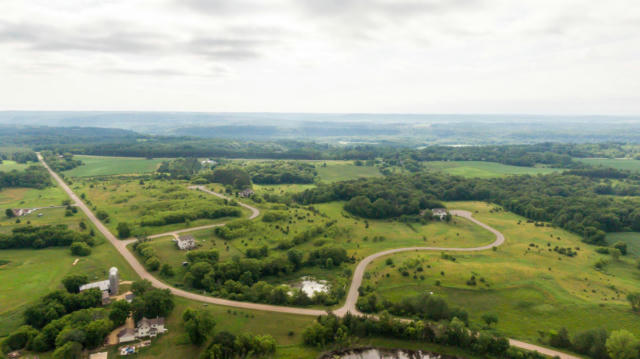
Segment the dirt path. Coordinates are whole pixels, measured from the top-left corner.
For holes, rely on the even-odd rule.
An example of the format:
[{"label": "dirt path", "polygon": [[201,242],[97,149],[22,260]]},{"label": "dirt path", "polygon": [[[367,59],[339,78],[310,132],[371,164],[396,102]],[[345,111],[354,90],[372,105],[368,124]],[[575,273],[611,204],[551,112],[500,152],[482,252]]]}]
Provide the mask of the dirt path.
[{"label": "dirt path", "polygon": [[[131,266],[134,271],[143,279],[149,280],[153,286],[162,289],[168,289],[175,295],[202,302],[239,308],[293,314],[315,316],[326,314],[325,310],[280,306],[230,300],[202,295],[172,287],[160,281],[148,272],[144,267],[126,247],[136,239],[122,241],[117,239],[79,198],[71,189],[46,163],[39,152],[37,154],[39,160],[58,184],[104,236],[112,244]],[[371,255],[362,260],[356,268],[349,290],[345,304],[334,312],[341,316],[349,312],[356,314],[360,314],[355,307],[358,297],[358,289],[362,282],[363,275],[368,264],[374,260],[383,256],[395,253],[410,251],[455,251],[466,252],[486,250],[501,245],[505,240],[504,235],[491,227],[473,218],[469,211],[451,210],[452,215],[463,217],[488,230],[496,235],[496,240],[491,244],[479,247],[467,248],[419,247],[400,248],[388,250]],[[534,350],[550,356],[557,356],[562,359],[581,359],[575,356],[532,344],[510,339],[511,345],[528,350]],[[190,189],[197,189],[224,199],[230,198],[210,190],[203,186],[191,186]],[[260,212],[257,208],[239,202],[240,206],[249,209],[252,213],[249,219],[254,219],[259,216]],[[163,236],[176,234],[182,231],[177,231],[155,236]],[[220,226],[225,224],[218,224],[214,226]]]}]

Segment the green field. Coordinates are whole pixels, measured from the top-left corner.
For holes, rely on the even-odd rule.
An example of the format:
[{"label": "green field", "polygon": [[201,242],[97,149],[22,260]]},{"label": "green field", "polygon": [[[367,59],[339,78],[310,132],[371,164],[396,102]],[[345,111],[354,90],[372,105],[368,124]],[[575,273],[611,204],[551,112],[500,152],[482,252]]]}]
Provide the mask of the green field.
[{"label": "green field", "polygon": [[[377,167],[369,166],[356,166],[350,161],[332,161],[320,162],[314,161],[318,175],[317,177],[320,182],[335,182],[367,177],[377,177],[382,176]],[[325,168],[322,163],[327,163]]]},{"label": "green field", "polygon": [[511,175],[538,174],[547,174],[559,170],[553,168],[531,167],[512,166],[494,162],[476,161],[431,161],[429,162],[423,162],[424,166],[428,169],[440,171],[453,175],[465,177],[477,177],[484,178],[499,177]]},{"label": "green field", "polygon": [[620,159],[598,158],[575,158],[575,160],[594,166],[598,166],[609,167],[614,168],[619,170],[640,171],[640,160],[628,159]]},{"label": "green field", "polygon": [[30,166],[35,165],[38,163],[31,162],[24,164],[16,163],[15,161],[5,160],[0,163],[0,172],[8,172],[14,170],[19,170],[17,171],[23,170]]},{"label": "green field", "polygon": [[142,158],[120,157],[92,156],[77,155],[73,158],[81,160],[84,164],[68,171],[63,172],[66,176],[75,177],[83,177],[100,176],[117,175],[138,174],[154,172],[163,159],[148,159]]},{"label": "green field", "polygon": [[44,189],[22,188],[9,188],[0,190],[0,208],[30,208],[54,206],[60,206],[64,200],[68,199],[65,193],[57,186],[51,186]]},{"label": "green field", "polygon": [[627,244],[627,250],[630,256],[640,257],[640,232],[620,232],[618,233],[608,233],[606,239],[608,244],[612,245],[617,242],[621,241]]},{"label": "green field", "polygon": [[[603,327],[611,330],[623,328],[640,335],[640,321],[637,314],[632,313],[626,299],[626,293],[637,291],[640,272],[636,267],[634,259],[623,257],[618,262],[595,252],[593,247],[582,243],[579,237],[563,230],[550,227],[539,227],[514,214],[502,211],[492,211],[493,206],[475,202],[449,203],[449,206],[473,211],[475,217],[504,233],[507,241],[498,250],[464,254],[452,253],[456,258],[455,262],[442,258],[439,253],[408,253],[394,255],[395,268],[386,265],[384,258],[375,262],[367,269],[371,277],[364,285],[370,284],[386,299],[396,301],[406,296],[425,292],[433,292],[446,298],[452,305],[460,307],[469,312],[472,323],[479,326],[481,314],[494,313],[499,316],[498,329],[507,335],[535,342],[539,331],[567,327],[571,333],[589,328]],[[424,268],[425,279],[401,276],[397,268],[413,262]],[[551,250],[556,246],[570,247],[579,253],[574,257],[563,256]],[[610,264],[602,271],[597,271],[593,264],[601,258],[610,259]],[[477,286],[470,286],[465,283],[474,275],[478,280]]]}]

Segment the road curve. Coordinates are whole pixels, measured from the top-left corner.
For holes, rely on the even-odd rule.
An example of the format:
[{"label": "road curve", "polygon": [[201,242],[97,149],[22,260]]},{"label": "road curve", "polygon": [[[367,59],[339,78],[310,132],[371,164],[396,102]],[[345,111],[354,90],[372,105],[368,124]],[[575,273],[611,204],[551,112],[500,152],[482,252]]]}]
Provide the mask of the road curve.
[{"label": "road curve", "polygon": [[[81,209],[89,219],[104,236],[124,258],[141,278],[150,281],[154,287],[162,289],[169,289],[174,295],[201,302],[253,310],[258,310],[300,315],[317,316],[327,314],[325,310],[280,306],[230,300],[202,295],[172,287],[160,281],[150,274],[131,252],[127,248],[128,244],[133,243],[136,239],[124,240],[118,240],[81,200],[61,178],[58,174],[51,169],[38,151],[37,155],[39,160],[58,184],[68,195],[77,207]],[[473,218],[471,212],[459,210],[451,210],[452,215],[463,217],[488,230],[496,235],[496,240],[491,244],[479,247],[467,248],[413,247],[393,249],[371,255],[362,260],[356,268],[345,303],[342,307],[333,312],[341,316],[349,312],[357,315],[361,314],[355,307],[358,297],[358,291],[367,265],[377,258],[390,254],[408,251],[455,251],[466,252],[486,250],[501,245],[505,240],[504,235],[491,227]],[[549,356],[556,356],[562,359],[581,359],[575,356],[536,345],[512,339],[508,339],[512,346],[527,350],[536,351]],[[190,189],[197,189],[224,199],[229,199],[225,196],[210,190],[203,186],[191,186]],[[240,205],[252,211],[250,219],[254,219],[259,216],[260,212],[257,208],[239,202]],[[225,224],[217,224],[212,226],[220,226]],[[192,228],[184,231],[196,230]]]}]

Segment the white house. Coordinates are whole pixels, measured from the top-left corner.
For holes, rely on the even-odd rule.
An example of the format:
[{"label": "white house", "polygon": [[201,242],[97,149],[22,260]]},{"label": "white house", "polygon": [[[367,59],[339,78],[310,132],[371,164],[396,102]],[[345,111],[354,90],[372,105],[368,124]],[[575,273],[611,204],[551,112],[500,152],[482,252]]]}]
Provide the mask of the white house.
[{"label": "white house", "polygon": [[190,250],[195,248],[196,247],[195,238],[191,235],[182,235],[184,236],[179,236],[175,241],[177,245],[180,250]]},{"label": "white house", "polygon": [[136,337],[139,338],[150,337],[154,337],[165,332],[166,330],[164,326],[164,317],[158,317],[154,319],[149,319],[144,317],[137,323],[136,330]]},{"label": "white house", "polygon": [[436,217],[440,219],[440,220],[444,220],[448,214],[448,211],[444,208],[435,208],[431,210],[434,218]]}]

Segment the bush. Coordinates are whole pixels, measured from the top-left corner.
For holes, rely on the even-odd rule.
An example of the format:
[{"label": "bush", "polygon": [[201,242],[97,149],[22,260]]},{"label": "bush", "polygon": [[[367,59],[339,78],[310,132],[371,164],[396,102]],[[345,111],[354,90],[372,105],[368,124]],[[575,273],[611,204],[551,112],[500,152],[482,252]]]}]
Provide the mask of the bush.
[{"label": "bush", "polygon": [[87,256],[91,254],[91,249],[86,243],[82,242],[73,242],[70,247],[71,253],[72,255],[83,256]]}]

